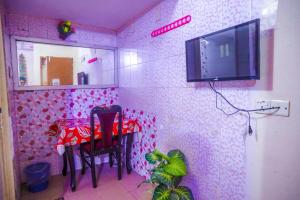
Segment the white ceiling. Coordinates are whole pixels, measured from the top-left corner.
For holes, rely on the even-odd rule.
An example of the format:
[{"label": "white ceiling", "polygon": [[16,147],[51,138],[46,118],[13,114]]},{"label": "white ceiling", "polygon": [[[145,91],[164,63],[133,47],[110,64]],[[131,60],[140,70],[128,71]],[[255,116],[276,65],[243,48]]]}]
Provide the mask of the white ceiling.
[{"label": "white ceiling", "polygon": [[84,24],[92,25],[116,31],[123,27],[125,25],[141,15],[146,11],[150,9],[157,4],[164,0],[5,0],[5,6],[7,10],[24,14],[35,16],[59,19],[69,20]]}]

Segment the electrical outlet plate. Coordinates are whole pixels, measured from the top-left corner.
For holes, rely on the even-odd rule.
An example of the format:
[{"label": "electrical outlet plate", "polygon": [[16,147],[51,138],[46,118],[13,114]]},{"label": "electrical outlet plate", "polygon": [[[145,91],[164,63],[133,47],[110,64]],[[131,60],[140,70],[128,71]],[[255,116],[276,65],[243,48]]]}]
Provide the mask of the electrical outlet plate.
[{"label": "electrical outlet plate", "polygon": [[[271,115],[284,116],[288,117],[289,116],[290,108],[290,103],[289,101],[279,100],[263,100],[261,101],[257,101],[256,105],[256,109],[262,109],[273,108],[275,109],[261,111],[257,111],[256,113],[261,114]],[[280,107],[277,109],[275,108]]]}]

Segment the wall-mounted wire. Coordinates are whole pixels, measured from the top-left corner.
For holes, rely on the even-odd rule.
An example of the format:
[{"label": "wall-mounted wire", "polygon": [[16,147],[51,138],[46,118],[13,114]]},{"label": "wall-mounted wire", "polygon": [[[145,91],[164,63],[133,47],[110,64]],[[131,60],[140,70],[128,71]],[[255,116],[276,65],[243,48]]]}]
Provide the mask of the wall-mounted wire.
[{"label": "wall-mounted wire", "polygon": [[[252,135],[253,131],[251,125],[251,112],[265,111],[268,110],[278,110],[281,108],[279,107],[262,108],[260,109],[248,109],[240,108],[232,104],[221,92],[217,91],[214,85],[215,82],[209,82],[210,88],[214,91],[216,95],[215,102],[216,108],[224,113],[225,115],[230,116],[238,113],[241,112],[247,113],[248,117],[248,131],[249,135]],[[231,106],[235,111],[230,113],[227,112],[222,108],[218,106],[218,96],[219,96],[227,102],[227,104]]]}]

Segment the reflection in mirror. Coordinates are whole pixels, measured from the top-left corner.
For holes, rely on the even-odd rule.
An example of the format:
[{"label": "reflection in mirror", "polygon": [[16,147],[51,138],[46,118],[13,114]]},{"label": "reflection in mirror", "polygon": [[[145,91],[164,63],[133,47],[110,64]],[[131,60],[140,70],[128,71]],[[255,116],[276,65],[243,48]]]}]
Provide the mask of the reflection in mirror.
[{"label": "reflection in mirror", "polygon": [[86,48],[82,47],[66,46],[51,44],[47,44],[23,41],[16,41],[17,47],[18,71],[18,76],[19,86],[49,86],[72,85],[113,85],[115,82],[115,59],[114,50],[98,49]]}]

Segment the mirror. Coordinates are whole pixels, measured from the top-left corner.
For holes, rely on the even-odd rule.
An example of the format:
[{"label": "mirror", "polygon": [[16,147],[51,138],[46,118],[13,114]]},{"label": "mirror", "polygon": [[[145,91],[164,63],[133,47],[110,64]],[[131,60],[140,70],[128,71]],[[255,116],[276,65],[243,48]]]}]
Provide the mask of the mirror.
[{"label": "mirror", "polygon": [[17,68],[18,85],[19,87],[34,86],[52,86],[91,85],[115,85],[115,51],[112,49],[99,49],[82,47],[68,46],[53,44],[46,44],[42,43],[16,40],[17,58],[17,62],[18,70]]}]

